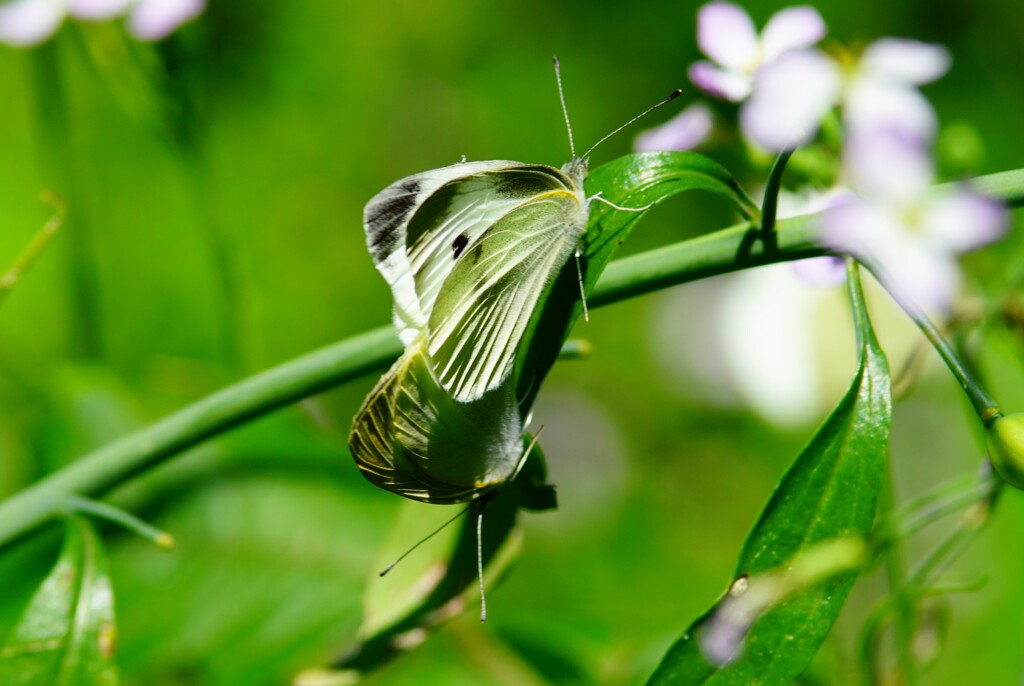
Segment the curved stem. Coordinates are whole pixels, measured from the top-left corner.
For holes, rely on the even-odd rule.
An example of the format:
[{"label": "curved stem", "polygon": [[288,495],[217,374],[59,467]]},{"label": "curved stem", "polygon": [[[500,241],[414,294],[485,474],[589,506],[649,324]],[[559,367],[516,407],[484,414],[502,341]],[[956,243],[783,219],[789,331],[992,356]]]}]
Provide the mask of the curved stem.
[{"label": "curved stem", "polygon": [[785,150],[779,154],[774,162],[769,174],[761,207],[762,217],[761,228],[762,240],[769,241],[775,227],[778,203],[778,196],[781,189],[782,176],[788,162],[795,150]]},{"label": "curved stem", "polygon": [[[968,397],[976,413],[987,430],[1002,414],[998,405],[976,378],[925,312],[908,298],[897,298],[901,307],[918,326],[941,357]],[[884,273],[877,264],[864,263],[876,276]],[[880,277],[880,283],[886,284],[888,280]]]},{"label": "curved stem", "polygon": [[[0,549],[60,513],[71,496],[93,497],[203,441],[270,412],[363,375],[386,368],[401,352],[401,345],[388,325],[317,350],[245,379],[192,404],[146,428],[96,450],[0,503]],[[611,263],[602,276],[590,301],[592,307],[603,306],[669,286],[759,265],[824,253],[814,240],[812,217],[804,216],[777,222],[778,246],[770,252],[761,245],[750,246],[750,225],[741,225]],[[992,196],[1012,204],[1024,203],[1024,169],[1000,175]],[[976,187],[983,187],[987,177],[979,180]]]}]

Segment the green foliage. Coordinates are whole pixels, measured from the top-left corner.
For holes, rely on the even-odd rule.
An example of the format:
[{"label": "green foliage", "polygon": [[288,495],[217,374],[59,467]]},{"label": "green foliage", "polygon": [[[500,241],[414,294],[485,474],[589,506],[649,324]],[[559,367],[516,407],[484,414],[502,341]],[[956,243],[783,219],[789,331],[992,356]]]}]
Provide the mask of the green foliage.
[{"label": "green foliage", "polygon": [[72,517],[67,521],[64,546],[56,565],[35,594],[0,652],[0,683],[12,686],[116,686],[119,682],[117,669],[113,661],[116,637],[112,588],[99,538],[88,521],[80,517]]},{"label": "green foliage", "polygon": [[[350,419],[372,380],[400,351],[387,320],[390,300],[365,251],[359,216],[367,198],[394,179],[459,158],[562,162],[566,145],[547,56],[563,57],[568,104],[579,139],[593,139],[681,80],[695,53],[692,6],[616,2],[596,13],[591,3],[320,4],[222,0],[186,32],[156,46],[129,43],[118,24],[71,23],[37,56],[0,48],[6,107],[0,108],[0,266],[14,265],[50,211],[36,200],[45,186],[69,199],[69,221],[10,296],[0,282],[0,588],[0,636],[18,637],[22,607],[43,612],[31,596],[57,553],[46,526],[77,496],[102,497],[173,533],[180,546],[170,554],[106,526],[101,528],[118,599],[118,663],[124,684],[157,686],[277,686],[305,668],[378,652],[355,671],[369,683],[628,684],[649,676],[687,618],[699,615],[720,587],[757,512],[811,429],[770,427],[747,406],[682,377],[654,347],[664,338],[681,353],[715,333],[706,311],[721,306],[722,282],[702,282],[684,310],[675,292],[634,299],[574,330],[594,351],[586,364],[557,365],[536,393],[579,312],[575,266],[571,261],[537,323],[524,398],[534,405],[564,509],[537,519],[496,506],[484,543],[502,547],[488,566],[490,617],[483,627],[469,610],[436,632],[430,610],[458,596],[469,608],[477,599],[468,519],[402,564],[418,580],[428,566],[445,563],[444,592],[405,585],[402,568],[380,581],[378,567],[415,541],[427,519],[391,524],[399,499],[376,493],[356,474],[343,447]],[[951,627],[934,671],[905,673],[939,686],[1019,678],[1019,539],[1023,500],[1007,489],[995,518],[988,487],[949,498],[914,500],[884,539],[902,539],[967,508],[935,555],[919,551],[939,531],[928,531],[904,551],[911,572],[888,594],[871,578],[836,621],[837,595],[772,669],[797,670],[815,640],[837,622],[807,682],[852,683],[848,645],[861,617],[876,605],[865,672],[890,680],[892,599],[923,635],[895,646],[904,662],[929,638],[924,600],[982,577],[989,581],[949,613]],[[729,271],[816,253],[807,220],[783,220],[774,253],[744,225],[717,230],[754,211],[723,168],[701,156],[674,153],[623,157],[592,172],[587,189],[628,208],[677,196],[646,213],[619,212],[596,202],[584,266],[591,308]],[[886,14],[886,34],[921,36],[950,45],[957,68],[928,90],[942,114],[952,178],[1019,167],[1024,132],[1015,121],[1022,5],[1004,0],[978,7],[947,1]],[[992,306],[952,321],[955,352],[977,368],[1008,411],[1020,409],[1023,349],[1019,300],[1024,246],[1020,233],[967,261],[965,288]],[[932,362],[901,405],[892,463],[901,492],[930,495],[933,484],[976,471],[984,453],[955,383]],[[795,512],[773,500],[743,551],[738,572],[769,579],[817,551],[808,540],[863,514],[871,489],[857,492],[854,513],[834,504],[800,528]],[[789,609],[831,587],[844,591],[851,574],[818,585],[770,610],[754,628],[744,657],[714,681],[760,657]],[[829,24],[851,38],[879,35],[878,12],[833,1],[819,5]],[[736,155],[722,126],[708,151],[753,190],[766,171]],[[63,649],[23,652],[0,663],[0,683],[21,683]],[[777,491],[810,507],[816,479],[804,453]],[[1022,205],[1024,171],[980,178],[979,189]],[[367,575],[390,614],[357,636]],[[538,488],[516,494],[521,508],[544,509],[555,504],[543,474],[522,473]],[[431,640],[412,653],[386,645],[404,627],[430,630]],[[788,167],[834,174],[834,162],[801,150]],[[874,319],[895,371],[903,361],[884,312]],[[99,545],[87,523],[73,519],[64,547]],[[54,629],[77,607],[66,596],[42,619]],[[823,359],[845,387],[853,362],[830,352]],[[607,160],[629,149],[628,131],[599,150]],[[977,128],[985,147],[965,146],[959,120]],[[624,259],[608,260],[642,216]],[[818,389],[830,405],[843,392],[839,386]],[[500,577],[525,534],[514,573]],[[757,541],[779,545],[777,554],[753,549]],[[706,189],[728,200],[679,192]],[[413,594],[401,607],[389,592]],[[972,554],[951,561],[973,539]],[[691,651],[693,669],[708,669]]]},{"label": "green foliage", "polygon": [[[847,536],[867,537],[872,530],[879,490],[884,477],[891,418],[889,368],[869,322],[858,279],[851,278],[851,296],[859,342],[860,365],[850,388],[781,481],[747,539],[736,568],[735,579],[753,578],[782,566],[822,541]],[[789,683],[805,670],[835,621],[857,575],[846,574],[808,589],[761,617],[746,638],[742,655],[735,662],[719,668],[708,661],[701,648],[701,638],[711,612],[698,619],[669,651],[649,683],[653,686],[676,684],[724,684]]]}]

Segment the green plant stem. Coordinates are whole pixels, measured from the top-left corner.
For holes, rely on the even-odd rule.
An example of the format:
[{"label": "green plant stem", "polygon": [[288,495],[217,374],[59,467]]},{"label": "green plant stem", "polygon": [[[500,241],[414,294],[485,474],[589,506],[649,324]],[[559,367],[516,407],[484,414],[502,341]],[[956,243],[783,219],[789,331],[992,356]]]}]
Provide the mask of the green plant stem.
[{"label": "green plant stem", "polygon": [[[84,455],[76,461],[0,503],[0,549],[58,514],[71,496],[94,497],[181,452],[241,424],[362,375],[386,368],[402,350],[390,326],[373,330],[307,354],[250,377],[198,401],[140,431]],[[768,252],[759,240],[750,241],[755,230],[746,224],[734,227],[611,263],[602,276],[589,304],[599,307],[681,283],[767,263],[790,260],[824,253],[814,242],[812,217],[804,216],[777,222],[778,245]],[[1024,169],[1002,175],[992,196],[1013,203],[1024,202]]]},{"label": "green plant stem", "polygon": [[54,198],[56,212],[33,237],[29,243],[10,266],[7,271],[0,275],[0,305],[4,302],[6,298],[47,246],[59,230],[64,218],[64,208],[62,203]]},{"label": "green plant stem", "polygon": [[93,237],[83,209],[82,185],[75,164],[71,131],[59,60],[60,40],[51,40],[29,51],[30,68],[36,103],[37,143],[43,163],[43,173],[46,185],[65,200],[70,210],[65,224],[70,252],[70,276],[68,288],[71,302],[71,347],[77,358],[96,359],[102,356],[99,295],[99,287]]},{"label": "green plant stem", "polygon": [[761,209],[762,217],[761,224],[762,240],[769,241],[775,227],[777,216],[778,198],[781,187],[783,173],[794,150],[785,150],[778,155],[770,171],[765,190]]},{"label": "green plant stem", "polygon": [[907,303],[902,303],[903,308],[918,326],[941,357],[967,395],[975,411],[987,430],[1002,414],[996,402],[974,376],[936,326],[923,311]]},{"label": "green plant stem", "polygon": [[86,514],[118,525],[129,531],[138,535],[164,550],[170,550],[175,546],[174,539],[169,533],[160,530],[147,523],[129,512],[105,503],[76,496],[71,496],[66,503],[66,514]]},{"label": "green plant stem", "polygon": [[[908,571],[901,538],[895,537],[890,539],[881,551],[894,615],[894,630],[895,648],[897,663],[903,683],[911,685],[917,682],[917,676],[913,655],[913,640],[916,633],[916,620],[914,603],[905,591]],[[883,520],[892,516],[895,502],[895,487],[892,468],[890,464],[880,492],[879,503],[879,514]]]},{"label": "green plant stem", "polygon": [[803,216],[781,221],[777,226],[778,242],[773,250],[767,250],[762,242],[757,240],[757,231],[748,224],[741,224],[690,240],[656,249],[612,262],[602,275],[594,292],[588,300],[590,307],[595,308],[676,285],[747,268],[825,254],[824,250],[815,243],[812,216]]},{"label": "green plant stem", "polygon": [[71,496],[95,496],[139,473],[211,437],[274,410],[386,366],[402,349],[391,327],[381,327],[318,350],[248,378],[196,402],[144,429],[93,451],[0,504],[0,547],[62,511]]}]

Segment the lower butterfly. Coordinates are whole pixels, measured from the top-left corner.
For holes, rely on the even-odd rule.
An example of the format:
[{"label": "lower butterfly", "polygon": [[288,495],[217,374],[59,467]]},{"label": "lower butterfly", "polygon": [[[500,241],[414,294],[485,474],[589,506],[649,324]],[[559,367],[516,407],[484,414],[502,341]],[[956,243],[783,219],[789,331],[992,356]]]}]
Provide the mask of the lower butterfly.
[{"label": "lower butterfly", "polygon": [[[364,210],[364,225],[369,253],[393,293],[393,321],[406,351],[374,388],[355,417],[349,441],[350,450],[363,474],[374,484],[410,499],[434,503],[470,502],[514,477],[525,459],[523,415],[515,397],[512,370],[525,330],[547,287],[574,255],[579,259],[579,246],[587,227],[590,203],[599,197],[585,195],[583,185],[590,151],[577,158],[569,128],[571,160],[561,168],[507,161],[465,162],[416,174],[397,181],[373,197]],[[678,96],[678,91],[640,116]],[[559,76],[559,94],[566,112]]]}]

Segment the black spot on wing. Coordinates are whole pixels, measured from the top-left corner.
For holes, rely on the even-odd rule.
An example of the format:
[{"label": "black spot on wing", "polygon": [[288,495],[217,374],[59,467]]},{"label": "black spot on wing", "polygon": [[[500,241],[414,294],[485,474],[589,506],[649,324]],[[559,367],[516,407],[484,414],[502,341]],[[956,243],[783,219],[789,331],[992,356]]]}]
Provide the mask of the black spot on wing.
[{"label": "black spot on wing", "polygon": [[417,180],[407,179],[383,193],[366,207],[364,221],[366,226],[368,247],[375,261],[383,261],[394,249],[396,244],[400,239],[400,228],[410,213],[415,207],[420,185]]},{"label": "black spot on wing", "polygon": [[468,244],[469,240],[466,233],[462,232],[454,241],[452,246],[453,250],[453,259],[458,259]]}]

